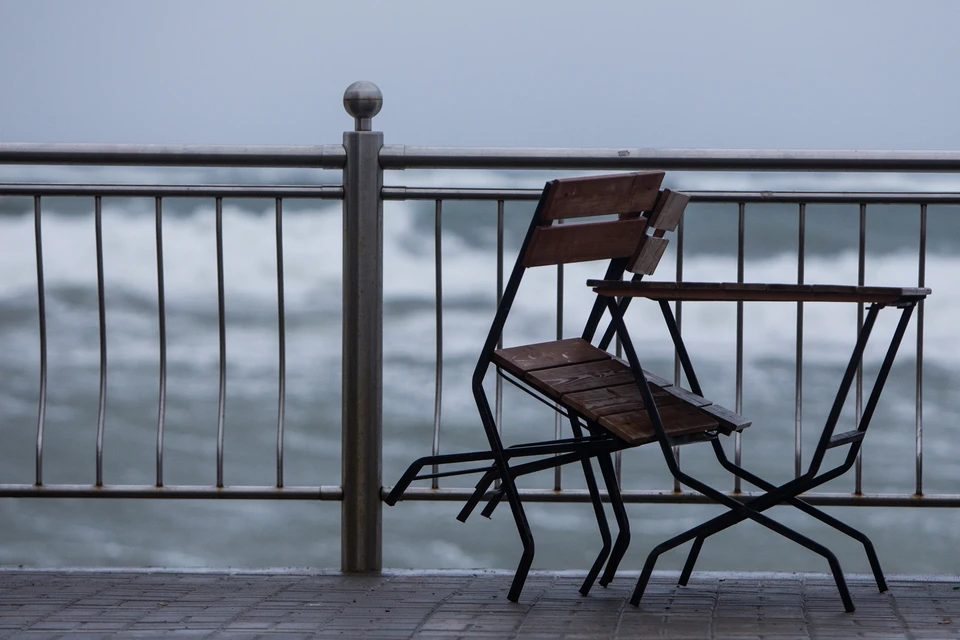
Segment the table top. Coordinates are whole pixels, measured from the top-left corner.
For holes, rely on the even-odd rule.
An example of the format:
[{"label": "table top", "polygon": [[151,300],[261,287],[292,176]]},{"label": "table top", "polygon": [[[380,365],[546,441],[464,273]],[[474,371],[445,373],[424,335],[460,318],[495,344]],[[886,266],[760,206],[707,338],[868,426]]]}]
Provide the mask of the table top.
[{"label": "table top", "polygon": [[814,302],[849,302],[895,304],[920,301],[932,292],[930,288],[912,288],[844,285],[707,282],[668,282],[601,280],[588,280],[587,285],[600,295],[623,297],[639,297],[659,300],[692,301],[765,301]]}]

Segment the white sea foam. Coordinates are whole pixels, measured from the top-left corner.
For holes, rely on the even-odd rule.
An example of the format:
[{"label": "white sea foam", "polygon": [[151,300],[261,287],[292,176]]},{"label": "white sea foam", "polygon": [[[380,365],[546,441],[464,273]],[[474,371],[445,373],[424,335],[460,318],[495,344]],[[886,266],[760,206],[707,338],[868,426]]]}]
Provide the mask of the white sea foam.
[{"label": "white sea foam", "polygon": [[[402,303],[405,310],[389,317],[388,333],[399,340],[386,346],[394,355],[416,357],[433,348],[435,283],[432,238],[424,238],[415,226],[412,204],[392,203],[384,224],[384,294],[386,304]],[[261,324],[273,333],[277,294],[276,255],[272,210],[257,215],[224,205],[224,268],[228,321],[242,323],[241,331],[255,333]],[[340,315],[341,219],[335,207],[320,210],[287,214],[284,219],[284,282],[287,312]],[[445,234],[443,248],[444,347],[447,357],[474,356],[491,319],[495,297],[495,257],[489,250],[477,248],[458,234]],[[155,305],[157,284],[154,221],[151,215],[131,215],[106,208],[104,215],[104,254],[108,317],[129,317],[125,331],[131,334],[144,324],[133,321]],[[204,207],[187,215],[167,216],[164,221],[164,270],[168,309],[216,316],[217,274],[214,213]],[[71,290],[91,304],[95,303],[96,267],[92,215],[58,214],[54,206],[43,218],[44,275],[49,297]],[[960,338],[953,320],[960,308],[960,256],[929,255],[926,266],[926,284],[935,290],[925,312],[925,342],[937,347],[927,350],[926,358],[946,364],[955,362],[960,349]],[[0,216],[0,301],[35,300],[36,279],[32,216]],[[552,338],[556,330],[556,268],[528,270],[506,332],[508,343]],[[768,303],[745,305],[747,358],[779,358],[796,335],[796,305]],[[855,309],[808,303],[804,311],[805,357],[833,361],[849,346],[856,316]],[[727,353],[735,340],[736,308],[732,303],[685,304],[682,325],[690,348],[705,353]],[[583,282],[601,274],[601,265],[589,263],[569,265],[564,270],[564,322],[566,335],[577,335],[593,299]],[[916,286],[919,258],[913,252],[867,257],[865,279],[867,285]],[[805,282],[856,284],[858,257],[853,248],[837,255],[806,257]],[[735,280],[736,261],[728,256],[702,255],[685,257],[685,280]],[[796,282],[796,256],[780,255],[746,261],[747,281]],[[657,317],[649,305],[639,305],[634,322]],[[657,279],[672,279],[674,269],[669,256]],[[329,335],[326,342],[338,345],[337,335]],[[668,349],[667,341],[657,341],[655,348]],[[508,275],[513,256],[504,258]],[[262,357],[274,357],[267,348]],[[54,303],[47,313],[58,312]]]}]

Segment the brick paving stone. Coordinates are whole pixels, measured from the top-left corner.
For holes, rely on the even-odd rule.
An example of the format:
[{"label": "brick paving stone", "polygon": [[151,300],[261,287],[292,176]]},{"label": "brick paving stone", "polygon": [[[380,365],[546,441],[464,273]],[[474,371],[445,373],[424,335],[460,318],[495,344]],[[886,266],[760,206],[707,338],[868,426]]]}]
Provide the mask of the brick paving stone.
[{"label": "brick paving stone", "polygon": [[531,573],[519,604],[506,601],[511,575],[503,572],[388,572],[379,576],[352,576],[333,573],[288,572],[44,571],[0,569],[0,639],[83,638],[236,638],[240,640],[292,638],[538,638],[759,638],[780,640],[846,638],[960,638],[960,594],[952,589],[960,584],[959,577],[892,577],[890,593],[879,594],[870,576],[847,576],[857,610],[853,615],[844,612],[831,576],[815,574],[696,574],[687,587],[676,586],[677,573],[655,574],[639,608],[626,604],[637,575],[627,576],[606,588],[595,588],[587,598],[578,593],[581,578],[571,574]]}]

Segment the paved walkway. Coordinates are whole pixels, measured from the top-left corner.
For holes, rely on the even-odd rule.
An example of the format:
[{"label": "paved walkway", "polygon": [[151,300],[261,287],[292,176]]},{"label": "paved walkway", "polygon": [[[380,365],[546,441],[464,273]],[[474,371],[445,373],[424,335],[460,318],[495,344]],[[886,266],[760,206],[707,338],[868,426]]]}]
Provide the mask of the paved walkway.
[{"label": "paved walkway", "polygon": [[812,574],[695,574],[688,588],[676,588],[676,574],[656,573],[639,609],[625,604],[636,576],[619,577],[608,589],[597,587],[586,599],[578,594],[579,576],[535,571],[529,578],[519,605],[505,600],[511,575],[503,572],[393,572],[380,576],[347,576],[326,572],[47,571],[0,569],[0,638],[150,638],[154,637],[268,639],[330,637],[367,638],[779,638],[960,638],[960,577],[891,577],[889,594],[880,594],[867,576],[848,577],[858,611],[845,614],[831,578]]}]

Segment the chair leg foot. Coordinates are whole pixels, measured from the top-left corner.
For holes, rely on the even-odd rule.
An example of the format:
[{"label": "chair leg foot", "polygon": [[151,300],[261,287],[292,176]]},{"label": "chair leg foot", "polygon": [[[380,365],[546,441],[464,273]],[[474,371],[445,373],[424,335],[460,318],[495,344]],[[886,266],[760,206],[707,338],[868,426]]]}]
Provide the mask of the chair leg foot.
[{"label": "chair leg foot", "polygon": [[659,555],[656,548],[648,557],[631,597],[630,604],[634,606],[639,606],[639,603],[644,593]]},{"label": "chair leg foot", "polygon": [[835,555],[828,551],[826,557],[830,567],[843,604],[846,612],[851,613],[856,611],[840,565]]},{"label": "chair leg foot", "polygon": [[697,537],[694,541],[680,576],[678,583],[681,586],[686,586],[688,583],[705,539],[704,537]]},{"label": "chair leg foot", "polygon": [[503,489],[501,488],[491,497],[487,504],[481,512],[481,516],[482,516],[490,520],[494,511],[499,504],[503,496]]},{"label": "chair leg foot", "polygon": [[492,471],[485,474],[481,478],[476,485],[474,492],[464,505],[456,517],[458,521],[465,523],[477,505],[478,505],[486,491],[493,482],[496,476],[496,472]]},{"label": "chair leg foot", "polygon": [[518,602],[527,576],[531,567],[534,555],[533,541],[531,536],[529,543],[529,547],[525,542],[524,547],[524,551],[508,593],[507,598],[510,602]]}]

